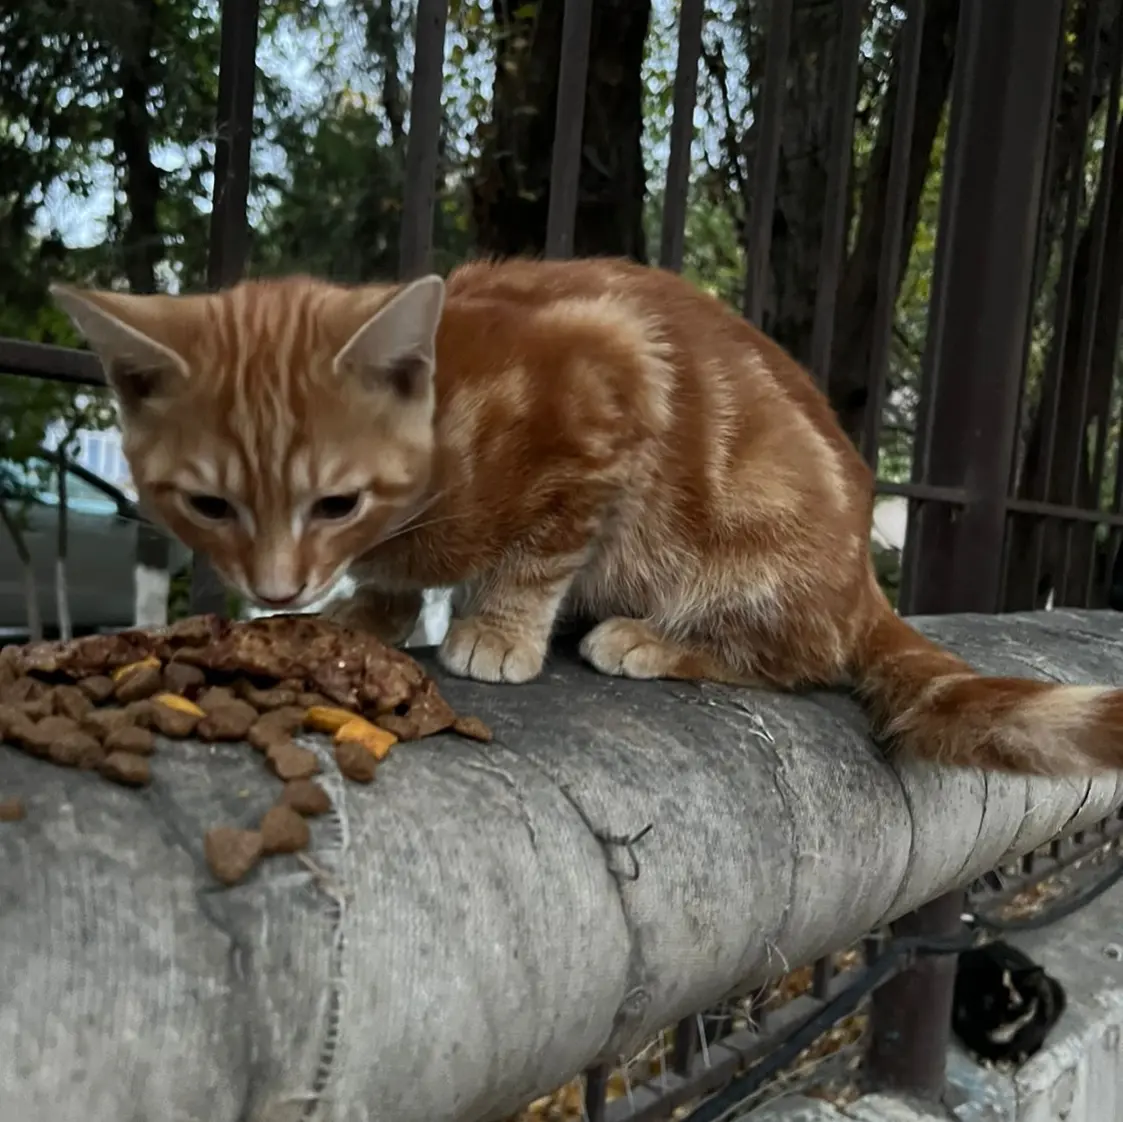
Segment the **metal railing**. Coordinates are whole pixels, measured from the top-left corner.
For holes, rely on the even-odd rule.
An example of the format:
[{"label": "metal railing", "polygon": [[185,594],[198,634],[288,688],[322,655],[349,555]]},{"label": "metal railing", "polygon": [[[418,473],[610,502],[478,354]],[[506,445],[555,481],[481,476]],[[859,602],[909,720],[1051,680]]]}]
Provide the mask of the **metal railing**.
[{"label": "metal railing", "polygon": [[[899,605],[905,613],[988,612],[1055,604],[1103,604],[1123,526],[1123,466],[1114,401],[1119,314],[1123,306],[1123,269],[1114,266],[1123,232],[1123,166],[1118,143],[1123,37],[1118,7],[1108,0],[1040,0],[1027,21],[1021,0],[960,0],[934,271],[910,481],[880,481],[879,492],[908,499],[910,512]],[[607,1102],[608,1069],[587,1073],[584,1109],[590,1122],[658,1119],[739,1079],[744,1095],[850,1007],[844,997],[874,993],[867,1077],[873,1084],[934,1097],[943,1086],[954,958],[912,954],[887,959],[881,934],[869,938],[865,963],[836,976],[833,956],[815,963],[810,993],[740,1029],[714,1032],[704,1012],[674,1027],[659,1075],[629,1085],[626,1097]],[[905,258],[911,141],[931,2],[908,0],[894,55],[892,145],[884,186],[876,291],[859,444],[877,467],[899,275]],[[213,287],[233,283],[245,270],[258,2],[225,0],[208,280]],[[865,0],[839,0],[839,52],[832,77],[833,105],[818,274],[807,364],[828,394],[836,379],[834,336],[852,207],[855,98],[867,11]],[[447,0],[419,0],[398,273],[407,278],[428,269],[432,256]],[[773,219],[795,0],[771,0],[757,113],[749,214],[744,224],[743,313],[766,328]],[[564,0],[554,145],[544,243],[548,256],[565,257],[574,249],[593,0]],[[693,123],[706,18],[703,0],[682,0],[658,263],[676,271],[683,265]],[[2,339],[0,367],[5,372],[93,385],[101,380],[97,363],[88,353]],[[932,902],[898,922],[889,938],[939,942],[962,932],[963,894]],[[1029,342],[1043,307],[1051,312],[1052,332],[1036,413],[1026,429]],[[1085,167],[1098,150],[1098,184],[1089,219],[1081,224]],[[221,608],[200,564],[193,585],[194,610]],[[1078,144],[1058,145],[1062,100]],[[1062,43],[1073,28],[1081,45],[1074,65],[1067,68]],[[1095,845],[1119,837],[1123,823],[1101,822]],[[1049,201],[1064,183],[1060,236]],[[1116,474],[1108,506],[1101,500],[1111,454]],[[1109,72],[1107,100],[1093,97],[1095,76]],[[1073,325],[1075,284],[1082,285],[1082,317]],[[1046,858],[1036,858],[1019,875],[1036,876]],[[717,1117],[704,1105],[696,1118]]]}]

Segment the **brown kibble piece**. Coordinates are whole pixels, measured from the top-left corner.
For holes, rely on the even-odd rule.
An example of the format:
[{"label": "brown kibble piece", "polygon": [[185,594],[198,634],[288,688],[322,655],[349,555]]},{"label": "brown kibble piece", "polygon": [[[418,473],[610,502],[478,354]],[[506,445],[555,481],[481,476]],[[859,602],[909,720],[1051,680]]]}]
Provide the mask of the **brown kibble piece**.
[{"label": "brown kibble piece", "polygon": [[179,708],[174,708],[160,701],[153,701],[149,706],[149,725],[163,735],[172,738],[181,739],[191,736],[199,723],[200,718],[193,713]]},{"label": "brown kibble piece", "polygon": [[204,706],[207,715],[196,726],[196,736],[206,741],[235,741],[244,740],[259,716],[256,710],[248,703],[234,699],[219,705]]},{"label": "brown kibble piece", "polygon": [[164,683],[167,689],[175,694],[188,695],[201,687],[205,682],[205,675],[199,668],[185,663],[173,661],[166,666],[164,672]]},{"label": "brown kibble piece", "polygon": [[83,716],[80,723],[83,730],[101,739],[105,738],[111,730],[118,728],[134,727],[131,715],[124,709],[111,707],[92,710]]},{"label": "brown kibble piece", "polygon": [[93,703],[77,686],[65,684],[54,687],[53,700],[55,712],[61,715],[79,721],[93,708]]},{"label": "brown kibble piece", "polygon": [[12,704],[0,703],[0,740],[4,740],[11,736],[14,729],[18,727],[24,726],[28,723],[28,719],[16,705]]},{"label": "brown kibble piece", "polygon": [[76,722],[67,717],[52,716],[35,723],[33,728],[24,741],[24,748],[33,754],[45,757],[50,756],[55,742],[73,733],[80,733],[81,729]]},{"label": "brown kibble piece", "polygon": [[201,691],[196,700],[198,705],[205,713],[210,713],[217,707],[224,707],[237,701],[233,691],[225,687],[213,686]]},{"label": "brown kibble piece", "polygon": [[259,827],[265,854],[293,853],[307,848],[310,842],[310,830],[304,818],[292,807],[284,805],[276,805],[265,813]]},{"label": "brown kibble piece", "polygon": [[119,784],[132,787],[146,786],[150,781],[151,777],[149,762],[146,758],[131,753],[118,751],[108,754],[100,765],[99,770],[104,777]]},{"label": "brown kibble piece", "polygon": [[62,766],[85,768],[97,767],[105,757],[105,750],[96,738],[76,727],[72,730],[62,733],[53,740],[48,751],[48,755],[51,761]]},{"label": "brown kibble piece", "polygon": [[296,705],[297,691],[285,689],[279,687],[267,688],[258,688],[250,680],[242,679],[237,683],[236,690],[239,697],[259,711],[264,712],[274,711],[283,707],[290,707]]},{"label": "brown kibble piece", "polygon": [[41,698],[46,691],[45,685],[36,679],[29,677],[19,677],[3,689],[0,700],[8,704],[17,704]]},{"label": "brown kibble piece", "polygon": [[19,798],[9,798],[0,800],[0,822],[14,822],[22,820],[26,815],[26,811],[24,803]]},{"label": "brown kibble piece", "polygon": [[106,733],[103,743],[107,752],[124,752],[139,756],[149,756],[155,751],[155,737],[150,730],[128,725],[119,725]]},{"label": "brown kibble piece", "polygon": [[81,680],[77,683],[77,687],[93,704],[101,704],[109,699],[114,692],[115,684],[110,677],[103,675],[95,675]]},{"label": "brown kibble piece", "polygon": [[490,743],[493,739],[493,734],[488,726],[479,718],[472,716],[458,716],[453,724],[452,729],[455,733],[468,738],[485,743]]},{"label": "brown kibble piece", "polygon": [[255,749],[261,752],[268,752],[271,746],[292,741],[290,734],[302,725],[304,710],[294,707],[284,707],[272,711],[260,717],[249,730],[246,738]]},{"label": "brown kibble piece", "polygon": [[300,814],[307,816],[317,816],[328,812],[332,806],[330,797],[320,784],[310,779],[301,779],[286,783],[279,800],[279,804],[290,807]]},{"label": "brown kibble piece", "polygon": [[116,679],[114,694],[117,700],[126,704],[147,699],[163,689],[163,676],[159,664],[142,663],[124,673]]},{"label": "brown kibble piece", "polygon": [[125,711],[129,718],[130,722],[139,727],[145,728],[153,727],[154,706],[149,698],[132,702],[125,706]]},{"label": "brown kibble piece", "polygon": [[296,704],[305,710],[318,707],[329,708],[333,706],[332,700],[317,692],[303,692],[298,694]]},{"label": "brown kibble piece", "polygon": [[277,777],[285,781],[310,778],[319,771],[319,761],[313,752],[289,741],[270,746],[267,751],[267,758],[270,766]]},{"label": "brown kibble piece", "polygon": [[263,841],[261,833],[224,826],[215,828],[207,832],[204,839],[204,855],[209,868],[216,879],[226,886],[231,886],[245,877],[259,861],[263,852]]},{"label": "brown kibble piece", "polygon": [[53,700],[48,694],[33,700],[18,703],[17,708],[28,718],[33,721],[40,721],[54,714]]},{"label": "brown kibble piece", "polygon": [[345,741],[335,745],[335,760],[340,771],[346,778],[358,783],[369,783],[374,779],[377,767],[377,761],[373,755],[360,744],[350,741]]}]

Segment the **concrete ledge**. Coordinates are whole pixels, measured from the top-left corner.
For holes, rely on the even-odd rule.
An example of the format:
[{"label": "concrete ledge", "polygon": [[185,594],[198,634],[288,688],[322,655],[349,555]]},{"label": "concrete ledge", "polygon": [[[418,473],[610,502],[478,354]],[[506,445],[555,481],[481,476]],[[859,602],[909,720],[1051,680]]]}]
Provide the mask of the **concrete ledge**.
[{"label": "concrete ledge", "polygon": [[[593,1062],[610,1059],[731,990],[810,960],[1064,830],[1092,823],[1123,801],[1120,775],[1088,781],[1035,781],[885,761],[854,704],[836,693],[797,697],[683,684],[635,683],[604,678],[561,656],[538,684],[504,689],[450,681],[443,686],[458,709],[488,718],[498,736],[488,747],[439,738],[395,752],[370,789],[341,784],[319,743],[337,814],[315,823],[311,869],[290,858],[271,862],[233,891],[217,890],[202,866],[202,833],[220,822],[255,823],[276,794],[257,757],[240,746],[168,745],[156,757],[153,788],[137,794],[0,749],[4,793],[25,799],[30,816],[0,833],[0,1122],[118,1122],[124,1117],[243,1122],[489,1122],[553,1088]],[[1123,683],[1118,616],[1060,612],[1026,617],[951,617],[924,625],[984,670],[1077,682]],[[639,876],[619,842],[651,823],[655,827],[635,849]]]}]

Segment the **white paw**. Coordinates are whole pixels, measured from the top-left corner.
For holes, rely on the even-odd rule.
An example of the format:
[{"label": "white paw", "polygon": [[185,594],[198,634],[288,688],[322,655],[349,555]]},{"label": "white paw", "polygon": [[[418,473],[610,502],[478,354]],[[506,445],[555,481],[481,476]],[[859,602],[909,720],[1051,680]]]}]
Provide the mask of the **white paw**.
[{"label": "white paw", "polygon": [[618,617],[602,622],[586,634],[580,645],[580,654],[601,673],[638,679],[654,679],[666,676],[675,668],[681,656],[680,650],[656,636],[644,623]]},{"label": "white paw", "polygon": [[491,683],[524,683],[538,676],[542,669],[545,657],[545,649],[519,636],[513,636],[493,626],[475,619],[457,620],[453,619],[439,650],[439,661],[449,672],[459,676]]}]

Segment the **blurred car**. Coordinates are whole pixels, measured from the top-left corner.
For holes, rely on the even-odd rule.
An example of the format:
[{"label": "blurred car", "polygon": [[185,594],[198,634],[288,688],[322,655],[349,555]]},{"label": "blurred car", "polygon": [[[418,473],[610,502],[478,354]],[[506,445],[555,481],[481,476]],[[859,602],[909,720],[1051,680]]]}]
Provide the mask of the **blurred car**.
[{"label": "blurred car", "polygon": [[[68,551],[67,576],[72,623],[75,633],[132,626],[134,620],[136,591],[135,564],[138,534],[144,521],[135,504],[119,488],[79,465],[67,462]],[[42,457],[30,461],[24,479],[51,479],[50,485],[36,490],[22,517],[22,532],[31,557],[43,627],[48,636],[57,632],[58,616],[55,586],[59,516],[57,488],[44,449]],[[0,631],[11,637],[26,635],[28,627],[23,568],[9,532],[0,524]],[[169,571],[175,575],[189,563],[189,550],[169,537]]]}]

